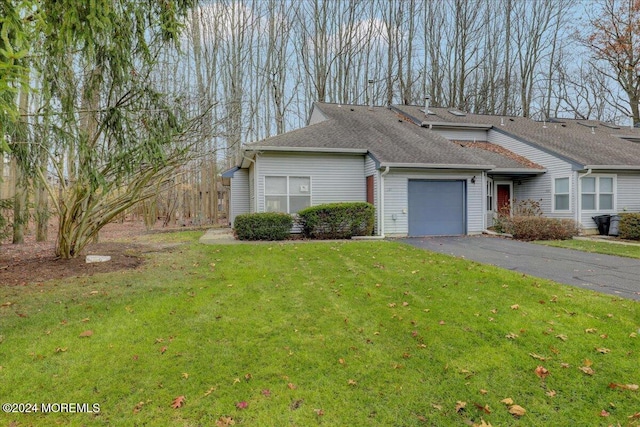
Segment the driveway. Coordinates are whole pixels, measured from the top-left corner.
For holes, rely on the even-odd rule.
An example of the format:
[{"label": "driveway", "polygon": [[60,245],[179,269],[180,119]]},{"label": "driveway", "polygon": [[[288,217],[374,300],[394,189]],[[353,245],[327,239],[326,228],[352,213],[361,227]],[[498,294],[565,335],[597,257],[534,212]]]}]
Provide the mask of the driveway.
[{"label": "driveway", "polygon": [[416,247],[492,265],[538,277],[545,278],[558,282],[631,299],[640,300],[640,260],[621,257],[589,253],[573,250],[546,246],[496,237],[482,236],[469,236],[465,237],[437,237],[400,239],[400,241]]}]

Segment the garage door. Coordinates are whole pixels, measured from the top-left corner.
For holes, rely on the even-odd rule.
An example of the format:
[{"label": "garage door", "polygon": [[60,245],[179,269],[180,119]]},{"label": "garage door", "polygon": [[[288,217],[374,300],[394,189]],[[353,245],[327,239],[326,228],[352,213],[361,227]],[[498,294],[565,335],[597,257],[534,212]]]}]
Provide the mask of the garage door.
[{"label": "garage door", "polygon": [[408,187],[408,218],[409,236],[446,235],[457,235],[466,234],[466,222],[465,181],[409,180]]}]

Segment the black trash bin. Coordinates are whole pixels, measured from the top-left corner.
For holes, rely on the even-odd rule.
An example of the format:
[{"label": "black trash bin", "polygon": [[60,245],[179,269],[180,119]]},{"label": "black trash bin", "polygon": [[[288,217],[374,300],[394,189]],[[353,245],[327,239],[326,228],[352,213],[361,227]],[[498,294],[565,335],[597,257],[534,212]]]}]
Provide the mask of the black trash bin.
[{"label": "black trash bin", "polygon": [[609,236],[618,236],[619,234],[619,224],[621,217],[618,215],[612,215],[610,219],[610,223],[608,233]]},{"label": "black trash bin", "polygon": [[599,215],[601,216],[596,216],[592,217],[597,226],[599,234],[602,235],[609,235],[609,229],[610,225],[611,215]]}]

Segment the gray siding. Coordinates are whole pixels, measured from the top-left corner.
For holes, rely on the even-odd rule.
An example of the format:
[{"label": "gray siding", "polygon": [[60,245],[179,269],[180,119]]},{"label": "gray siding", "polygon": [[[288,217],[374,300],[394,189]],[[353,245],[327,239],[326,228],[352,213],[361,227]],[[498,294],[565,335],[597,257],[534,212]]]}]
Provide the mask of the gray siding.
[{"label": "gray siding", "polygon": [[487,141],[487,130],[455,129],[435,129],[434,132],[450,140],[471,141]]},{"label": "gray siding", "polygon": [[[379,215],[380,210],[379,207],[379,188],[380,172],[376,169],[376,165],[374,160],[368,155],[365,158],[364,173],[365,177],[372,175],[374,176],[374,205],[376,208],[375,218],[374,233],[375,235],[379,235],[379,224],[378,226],[380,220]],[[365,195],[365,201],[366,199],[366,193]],[[366,187],[366,181],[365,184]]]},{"label": "gray siding", "polygon": [[[575,218],[576,210],[575,192],[577,183],[575,174],[572,169],[572,164],[537,148],[491,129],[488,133],[488,141],[502,146],[546,168],[548,172],[539,176],[514,181],[514,197],[519,200],[531,199],[537,201],[541,200],[541,206],[545,216],[560,218]],[[570,210],[566,212],[553,212],[553,179],[557,177],[569,177],[571,198],[570,203]],[[501,179],[496,176],[496,180]]]},{"label": "gray siding", "polygon": [[617,174],[617,198],[616,207],[619,212],[627,211],[628,212],[640,212],[640,174]]},{"label": "gray siding", "polygon": [[[384,201],[385,205],[384,214],[384,230],[386,235],[395,236],[393,235],[404,236],[408,234],[408,179],[437,179],[454,180],[458,179],[467,181],[467,210],[466,214],[467,226],[467,233],[472,234],[482,233],[484,227],[483,195],[481,172],[455,172],[433,171],[412,171],[392,170],[385,176],[384,191]],[[472,185],[471,180],[474,175],[477,181]]]},{"label": "gray siding", "polygon": [[640,212],[640,193],[637,188],[640,188],[640,174],[626,173],[618,173],[614,174],[606,173],[594,173],[590,176],[606,175],[615,177],[615,187],[614,210],[586,211],[581,211],[581,223],[585,229],[595,229],[596,225],[592,218],[597,215],[612,214],[623,212]]},{"label": "gray siding", "polygon": [[247,169],[239,169],[234,174],[231,180],[230,197],[230,223],[233,224],[236,216],[242,214],[250,212],[249,183],[249,174]]},{"label": "gray siding", "polygon": [[364,168],[364,155],[299,154],[279,153],[264,153],[259,157],[257,175],[257,211],[262,213],[265,209],[264,198],[264,190],[265,176],[311,176],[311,204],[315,205],[335,202],[366,201],[366,184]]}]

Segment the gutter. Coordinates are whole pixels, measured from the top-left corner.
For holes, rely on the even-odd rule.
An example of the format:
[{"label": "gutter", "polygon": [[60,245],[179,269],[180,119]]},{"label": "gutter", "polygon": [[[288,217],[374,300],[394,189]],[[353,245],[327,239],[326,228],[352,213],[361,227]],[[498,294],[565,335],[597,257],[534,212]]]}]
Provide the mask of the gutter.
[{"label": "gutter", "polygon": [[384,171],[380,175],[380,195],[379,199],[380,203],[379,226],[379,233],[380,237],[385,238],[384,221],[384,213],[385,209],[384,196],[385,190],[384,181],[384,177],[390,172],[390,167],[386,166]]},{"label": "gutter", "polygon": [[589,174],[592,169],[599,170],[625,170],[636,171],[640,170],[640,165],[585,165],[584,168],[589,170]]},{"label": "gutter", "polygon": [[245,148],[245,152],[265,152],[269,151],[280,152],[297,152],[330,153],[357,154],[365,154],[369,151],[367,149],[353,148],[339,148],[317,147],[295,147],[253,146]]},{"label": "gutter", "polygon": [[480,170],[485,170],[489,171],[495,169],[496,165],[480,165],[458,164],[441,164],[419,163],[385,163],[380,164],[384,167],[403,168],[413,168],[440,169],[447,169]]},{"label": "gutter", "polygon": [[450,122],[437,122],[424,121],[420,122],[420,127],[425,127],[431,129],[439,128],[442,129],[460,129],[458,128],[481,130],[488,130],[493,128],[493,125],[485,124],[466,123]]}]

